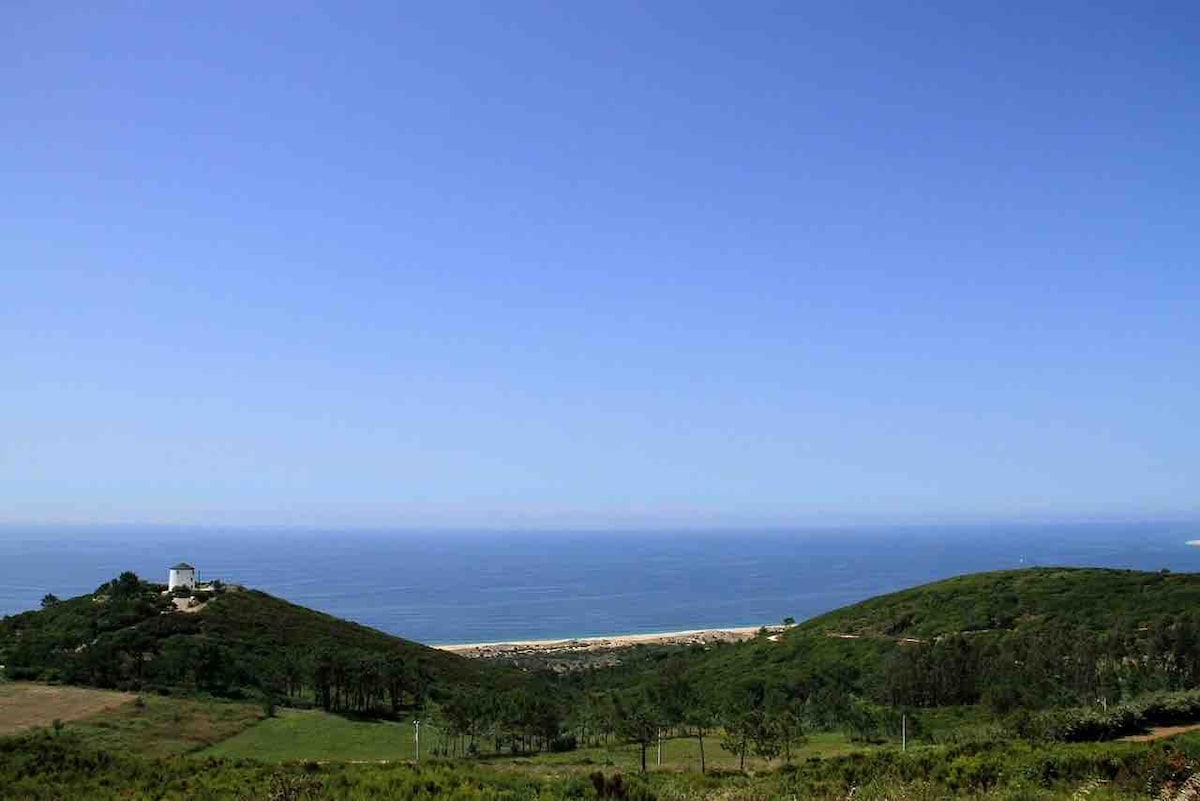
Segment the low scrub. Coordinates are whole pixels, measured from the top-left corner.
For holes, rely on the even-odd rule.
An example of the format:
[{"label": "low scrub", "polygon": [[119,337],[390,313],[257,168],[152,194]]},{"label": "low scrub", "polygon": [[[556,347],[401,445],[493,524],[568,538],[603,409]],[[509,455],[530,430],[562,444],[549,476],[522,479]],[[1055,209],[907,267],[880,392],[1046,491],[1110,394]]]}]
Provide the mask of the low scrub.
[{"label": "low scrub", "polygon": [[1169,693],[1155,693],[1125,704],[1112,706],[1106,709],[1094,707],[1060,709],[1037,713],[1024,713],[1012,716],[1009,720],[1009,726],[1014,734],[1024,739],[1066,742],[1086,742],[1110,740],[1143,732],[1152,727],[1200,722],[1200,690]]},{"label": "low scrub", "polygon": [[125,752],[98,751],[70,732],[0,739],[0,797],[41,800],[82,797],[99,801],[136,798],[339,799],[405,799],[420,798],[548,801],[552,799],[626,799],[630,801],[685,801],[794,798],[828,800],[985,798],[995,801],[1006,799],[1066,799],[1088,790],[1100,798],[1149,798],[1181,788],[1194,775],[1200,751],[1200,737],[1186,736],[1170,743],[1046,744],[1000,744],[926,748],[906,754],[891,750],[830,759],[812,759],[783,769],[751,775],[739,772],[718,775],[667,771],[641,776],[602,771],[543,774],[452,762],[369,764],[322,764],[304,761],[275,766],[253,761],[187,757],[139,758]]}]

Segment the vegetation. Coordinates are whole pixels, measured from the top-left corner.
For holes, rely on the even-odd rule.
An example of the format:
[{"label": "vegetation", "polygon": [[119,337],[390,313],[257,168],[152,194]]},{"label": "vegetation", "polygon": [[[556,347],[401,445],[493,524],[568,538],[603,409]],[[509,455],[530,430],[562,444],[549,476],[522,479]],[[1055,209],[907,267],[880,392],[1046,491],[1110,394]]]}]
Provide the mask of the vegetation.
[{"label": "vegetation", "polygon": [[870,600],[808,621],[773,639],[762,637],[741,644],[674,652],[650,649],[633,652],[621,667],[592,676],[592,684],[652,687],[666,671],[681,676],[691,696],[719,706],[761,710],[747,714],[774,716],[776,728],[795,714],[811,728],[844,727],[867,739],[896,735],[901,715],[950,706],[983,704],[994,716],[1050,708],[1098,706],[1101,710],[1135,701],[1149,693],[1190,690],[1200,685],[1200,576],[1090,569],[1032,569],[961,577]]},{"label": "vegetation", "polygon": [[1142,697],[1132,702],[1104,708],[1093,707],[1054,709],[1034,715],[1013,715],[1009,717],[1011,734],[1031,740],[1054,740],[1070,742],[1108,740],[1130,735],[1155,726],[1170,726],[1200,722],[1200,690],[1175,693],[1157,693]]},{"label": "vegetation", "polygon": [[135,691],[181,689],[234,698],[255,696],[321,704],[324,708],[363,712],[386,708],[393,712],[455,687],[485,684],[504,671],[292,604],[258,591],[220,587],[197,612],[178,613],[162,586],[141,581],[134,573],[125,573],[88,595],[44,605],[42,609],[4,618],[0,623],[0,660],[10,678],[43,680]]},{"label": "vegetation", "polygon": [[297,762],[281,766],[246,760],[163,758],[148,759],[93,749],[69,732],[56,735],[44,732],[0,741],[0,792],[7,797],[36,800],[72,797],[95,799],[407,799],[437,796],[446,799],[535,799],[603,798],[680,800],[689,799],[861,799],[914,798],[1065,799],[1088,794],[1098,798],[1171,798],[1188,780],[1200,751],[1200,737],[1185,737],[1167,744],[1139,745],[1128,744],[1032,746],[1018,743],[935,747],[904,755],[892,750],[848,757],[807,760],[797,766],[753,774],[651,773],[644,777],[595,768],[546,773],[437,761],[416,767],[404,763],[364,764]]},{"label": "vegetation", "polygon": [[402,764],[388,766],[296,764],[281,768],[256,761],[172,758],[143,759],[122,753],[94,750],[72,735],[38,734],[0,741],[0,797],[37,801],[66,798],[113,799],[270,799],[276,801],[307,799],[358,799],[438,797],[449,799],[528,799],[572,797],[555,791],[563,782],[480,771],[463,766],[435,765],[414,769]]},{"label": "vegetation", "polygon": [[112,710],[65,725],[65,729],[89,747],[115,753],[131,753],[147,756],[166,756],[190,753],[227,739],[253,726],[264,718],[260,706],[256,704],[201,697],[176,697],[140,696],[135,700]]},{"label": "vegetation", "polygon": [[[868,601],[743,643],[687,647],[635,646],[616,663],[560,673],[470,661],[239,588],[221,588],[197,611],[178,613],[161,588],[125,574],[83,598],[46,601],[42,609],[0,621],[0,653],[14,675],[136,690],[185,693],[184,699],[144,695],[141,702],[87,722],[54,726],[51,736],[22,738],[7,759],[24,765],[71,750],[70,765],[147,748],[160,755],[202,753],[206,779],[188,785],[200,798],[234,776],[264,797],[405,797],[406,792],[480,798],[634,797],[703,798],[845,797],[853,786],[859,795],[1060,797],[1084,789],[1096,796],[1124,797],[1187,779],[1200,739],[1186,735],[1178,744],[1103,743],[1150,727],[1200,722],[1200,576],[1084,569],[1034,569],[960,577]],[[457,758],[453,772],[441,765],[413,770],[413,717],[422,719],[422,758]],[[302,761],[373,760],[387,766],[301,766]],[[197,693],[259,699],[255,705],[200,697]],[[83,779],[64,779],[71,794],[92,789]],[[177,735],[162,736],[163,724],[174,720]],[[168,775],[183,770],[169,761],[159,766]],[[901,732],[911,748],[900,754]]]},{"label": "vegetation", "polygon": [[[201,756],[249,758],[270,762],[319,761],[407,761],[416,758],[412,721],[408,720],[395,721],[378,719],[356,720],[315,710],[282,710],[278,716],[213,745],[200,752]],[[427,755],[432,753],[438,734],[432,726],[422,732]]]},{"label": "vegetation", "polygon": [[1200,574],[1087,568],[1031,568],[964,575],[873,598],[826,614],[799,625],[799,632],[844,633],[925,639],[965,632],[993,630],[1013,630],[1048,622],[1055,622],[1069,628],[1102,632],[1114,627],[1141,626],[1163,615],[1176,615],[1200,607]]}]

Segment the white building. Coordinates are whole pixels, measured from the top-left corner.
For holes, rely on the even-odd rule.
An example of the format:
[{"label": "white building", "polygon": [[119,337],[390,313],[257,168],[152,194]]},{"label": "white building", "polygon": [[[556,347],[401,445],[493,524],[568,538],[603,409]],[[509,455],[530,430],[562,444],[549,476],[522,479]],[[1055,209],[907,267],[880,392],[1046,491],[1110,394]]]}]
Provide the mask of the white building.
[{"label": "white building", "polygon": [[171,591],[178,587],[185,587],[190,590],[195,589],[196,583],[196,568],[186,563],[182,562],[169,569],[168,590]]}]

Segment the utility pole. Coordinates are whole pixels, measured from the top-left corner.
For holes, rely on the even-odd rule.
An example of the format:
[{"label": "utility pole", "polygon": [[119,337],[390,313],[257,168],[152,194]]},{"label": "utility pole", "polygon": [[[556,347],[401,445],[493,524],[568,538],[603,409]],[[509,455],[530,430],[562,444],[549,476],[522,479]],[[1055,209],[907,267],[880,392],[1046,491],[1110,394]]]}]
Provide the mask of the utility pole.
[{"label": "utility pole", "polygon": [[420,757],[420,743],[419,739],[420,723],[420,719],[414,719],[415,735],[415,744],[416,762],[419,763]]},{"label": "utility pole", "polygon": [[902,752],[906,752],[906,744],[907,740],[906,733],[906,714],[902,714]]},{"label": "utility pole", "polygon": [[660,728],[658,732],[657,749],[657,766],[661,768],[662,762],[662,732]]}]

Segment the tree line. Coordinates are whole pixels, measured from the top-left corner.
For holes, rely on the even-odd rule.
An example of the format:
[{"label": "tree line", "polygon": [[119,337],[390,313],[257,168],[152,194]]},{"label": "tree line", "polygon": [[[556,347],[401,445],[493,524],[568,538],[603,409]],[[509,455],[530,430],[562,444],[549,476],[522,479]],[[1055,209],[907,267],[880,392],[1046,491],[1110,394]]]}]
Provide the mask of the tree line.
[{"label": "tree line", "polygon": [[886,681],[879,700],[892,705],[926,707],[983,703],[996,712],[1087,704],[1115,704],[1149,692],[1186,690],[1197,687],[1200,680],[1200,612],[1184,612],[1159,617],[1143,627],[1126,622],[1101,632],[1049,622],[1000,633],[958,634],[923,643],[897,647],[886,664]]}]

